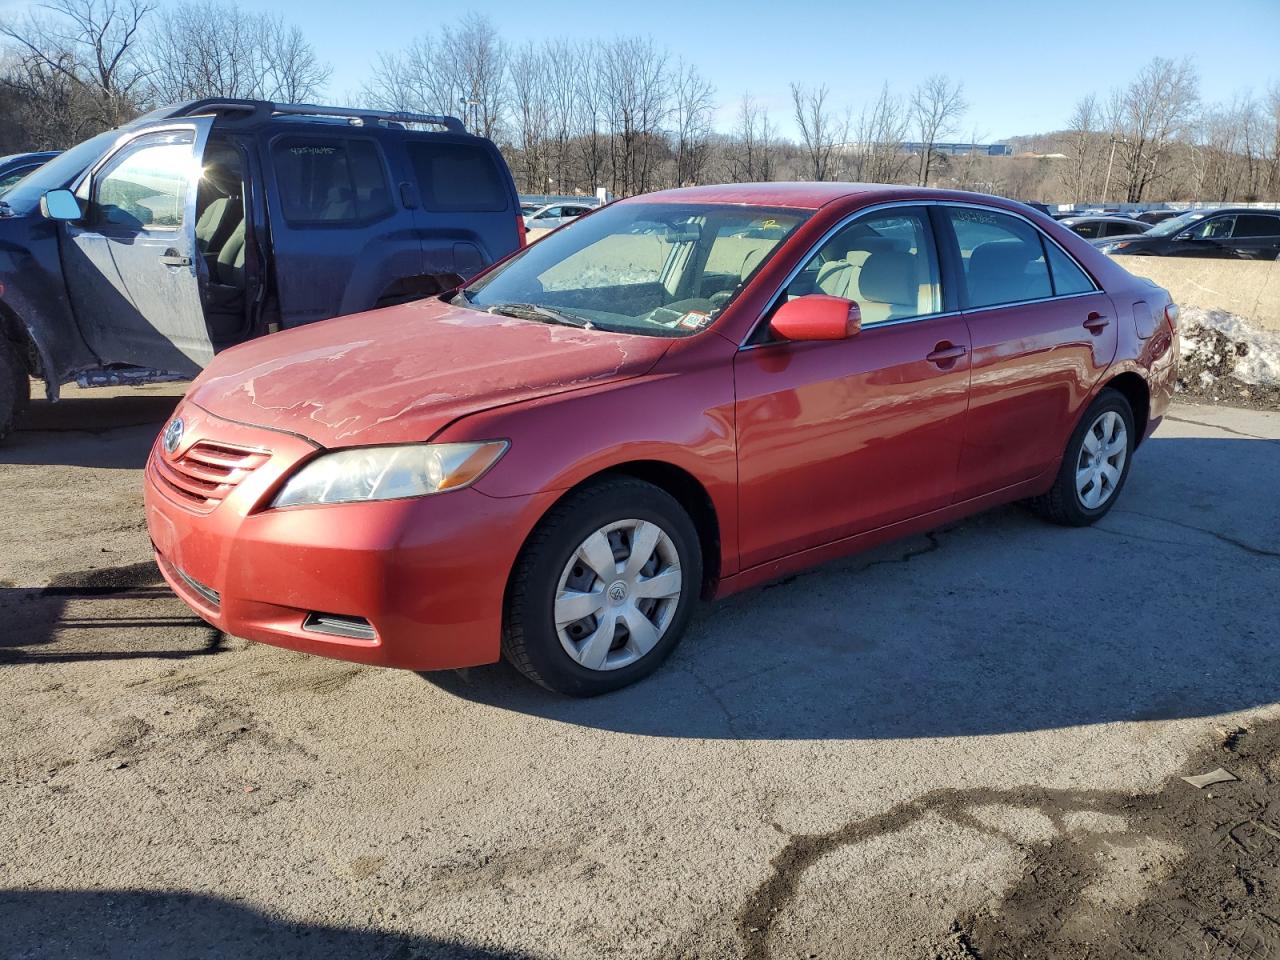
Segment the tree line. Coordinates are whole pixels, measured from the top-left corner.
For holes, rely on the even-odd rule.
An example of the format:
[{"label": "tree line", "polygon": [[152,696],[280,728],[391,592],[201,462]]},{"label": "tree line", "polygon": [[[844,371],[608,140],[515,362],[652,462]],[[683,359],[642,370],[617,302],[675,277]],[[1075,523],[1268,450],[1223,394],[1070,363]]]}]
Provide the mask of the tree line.
[{"label": "tree line", "polygon": [[[472,14],[378,55],[360,89],[335,98],[326,89],[332,73],[300,28],[276,14],[246,11],[231,0],[183,0],[160,7],[148,0],[48,0],[0,27],[0,152],[65,147],[160,104],[204,97],[238,97],[294,102],[336,99],[357,106],[460,115],[470,129],[499,143],[523,193],[592,193],[601,185],[620,197],[669,186],[712,182],[799,179],[910,183],[980,190],[1045,201],[1280,200],[1280,84],[1260,96],[1244,93],[1228,104],[1203,103],[1193,64],[1156,57],[1126,86],[1081,98],[1066,129],[1014,139],[1018,158],[950,154],[935,147],[953,138],[983,139],[963,123],[969,107],[962,84],[941,73],[924,78],[902,95],[885,82],[856,107],[828,84],[790,84],[787,106],[773,112],[750,91],[731,98],[729,130],[715,129],[720,95],[699,70],[647,36],[623,35],[587,44],[558,39],[513,44],[485,17]],[[799,134],[793,139],[779,133],[784,120]]]}]

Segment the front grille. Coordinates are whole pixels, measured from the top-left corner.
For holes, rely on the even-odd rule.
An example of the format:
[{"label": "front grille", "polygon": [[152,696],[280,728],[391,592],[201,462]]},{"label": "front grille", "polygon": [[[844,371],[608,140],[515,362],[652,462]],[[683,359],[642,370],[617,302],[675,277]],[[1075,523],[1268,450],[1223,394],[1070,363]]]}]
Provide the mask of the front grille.
[{"label": "front grille", "polygon": [[201,583],[193,578],[180,568],[172,567],[182,580],[195,592],[216,608],[220,606],[220,595],[216,590]]},{"label": "front grille", "polygon": [[247,475],[270,458],[270,452],[201,440],[194,444],[174,461],[166,459],[158,444],[153,452],[152,463],[155,477],[172,498],[200,512],[208,512],[215,508]]}]

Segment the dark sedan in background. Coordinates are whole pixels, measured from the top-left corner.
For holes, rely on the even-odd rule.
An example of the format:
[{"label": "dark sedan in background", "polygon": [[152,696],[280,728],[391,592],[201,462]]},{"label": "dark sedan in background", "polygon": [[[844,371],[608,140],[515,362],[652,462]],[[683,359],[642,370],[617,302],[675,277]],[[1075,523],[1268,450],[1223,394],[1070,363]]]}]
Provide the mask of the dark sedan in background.
[{"label": "dark sedan in background", "polygon": [[1215,210],[1195,210],[1167,220],[1138,235],[1107,238],[1091,241],[1104,253],[1120,255],[1173,256],[1254,260],[1280,260],[1280,211],[1245,208],[1224,208]]}]

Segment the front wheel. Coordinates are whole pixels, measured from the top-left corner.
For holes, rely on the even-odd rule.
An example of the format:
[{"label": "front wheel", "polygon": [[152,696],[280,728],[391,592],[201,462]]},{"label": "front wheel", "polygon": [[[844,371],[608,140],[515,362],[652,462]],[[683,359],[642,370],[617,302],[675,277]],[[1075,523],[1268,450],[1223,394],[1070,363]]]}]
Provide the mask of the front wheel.
[{"label": "front wheel", "polygon": [[662,489],[633,478],[617,476],[579,490],[552,509],[536,529],[518,557],[508,590],[504,622],[503,651],[508,660],[531,680],[557,693],[590,697],[629,685],[654,670],[679,642],[700,589],[702,560],[696,528],[679,503]]},{"label": "front wheel", "polygon": [[1127,477],[1136,440],[1132,410],[1126,398],[1116,390],[1105,388],[1088,408],[1068,442],[1059,473],[1051,491],[1028,502],[1033,510],[1044,518],[1063,525],[1084,526],[1094,523],[1108,512],[1116,501]]}]

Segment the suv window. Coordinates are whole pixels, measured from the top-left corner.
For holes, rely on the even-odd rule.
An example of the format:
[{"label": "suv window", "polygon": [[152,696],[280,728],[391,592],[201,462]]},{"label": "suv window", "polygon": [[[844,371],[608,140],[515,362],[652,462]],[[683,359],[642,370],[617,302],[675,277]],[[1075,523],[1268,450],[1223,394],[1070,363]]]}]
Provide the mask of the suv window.
[{"label": "suv window", "polygon": [[424,207],[428,210],[439,212],[463,211],[496,212],[508,209],[509,201],[506,183],[491,154],[480,145],[440,141],[418,140],[409,142],[407,146]]},{"label": "suv window", "polygon": [[138,230],[172,230],[182,226],[191,175],[194,169],[192,158],[194,136],[190,130],[146,135],[132,142],[94,178],[90,224],[117,226]]},{"label": "suv window", "polygon": [[1220,239],[1230,237],[1235,219],[1234,215],[1206,219],[1192,227],[1188,232],[1194,239]]},{"label": "suv window", "polygon": [[23,178],[29,173],[38,168],[39,162],[16,168],[5,174],[0,176],[0,194]]},{"label": "suv window", "polygon": [[1245,238],[1268,237],[1280,235],[1280,218],[1267,215],[1238,215],[1236,219],[1235,227],[1232,236],[1236,238]]},{"label": "suv window", "polygon": [[1063,296],[1096,291],[1097,288],[1081,268],[1054,243],[1047,240],[1044,244],[1047,251],[1054,292],[1058,296]]},{"label": "suv window", "polygon": [[858,301],[864,326],[937,313],[941,310],[939,272],[927,212],[918,208],[892,208],[862,216],[835,234],[812,256],[786,290],[787,299],[810,294],[824,294]]},{"label": "suv window", "polygon": [[308,137],[286,137],[275,142],[271,149],[284,216],[292,224],[324,224],[366,222],[385,216],[393,210],[385,169],[379,148],[370,140]]},{"label": "suv window", "polygon": [[1027,222],[998,212],[973,208],[947,207],[946,211],[951,221],[961,253],[967,290],[966,306],[978,308],[1045,298],[1052,295],[1052,287],[1039,232]]}]

